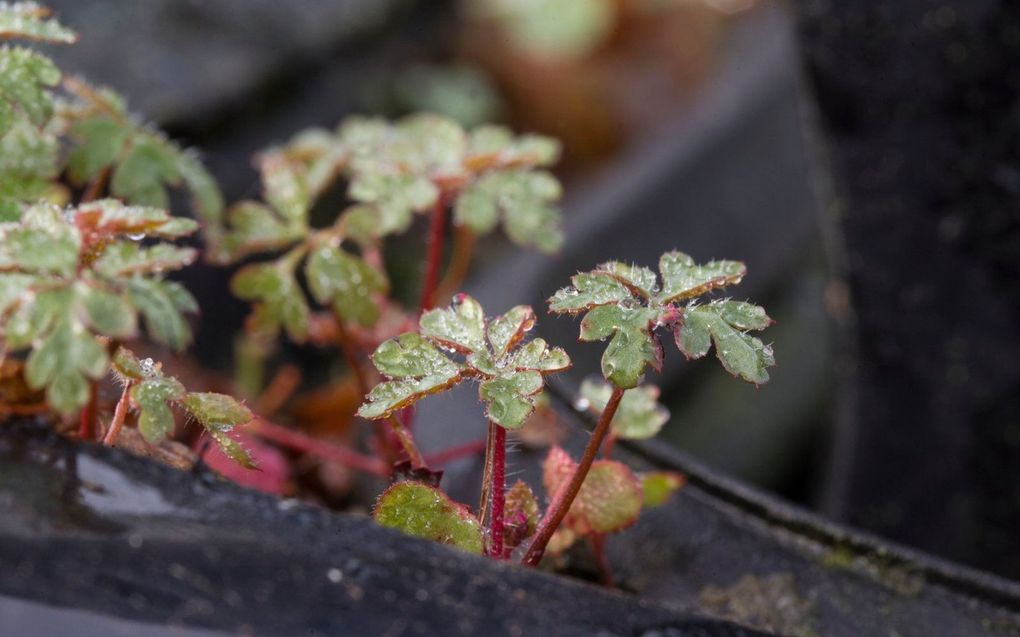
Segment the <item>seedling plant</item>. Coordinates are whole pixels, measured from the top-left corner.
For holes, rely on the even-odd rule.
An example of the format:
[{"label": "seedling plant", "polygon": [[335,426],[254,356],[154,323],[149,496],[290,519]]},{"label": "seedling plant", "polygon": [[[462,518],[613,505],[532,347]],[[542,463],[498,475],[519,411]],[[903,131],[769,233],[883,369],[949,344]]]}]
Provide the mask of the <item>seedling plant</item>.
[{"label": "seedling plant", "polygon": [[[263,196],[228,206],[198,158],[134,116],[115,92],[63,75],[50,59],[30,49],[6,44],[0,51],[0,330],[5,358],[22,365],[26,386],[45,393],[44,411],[59,420],[78,417],[78,436],[112,445],[131,423],[153,444],[175,434],[174,409],[191,417],[228,457],[247,467],[258,463],[241,442],[255,434],[297,451],[334,460],[392,481],[376,502],[372,515],[380,524],[477,553],[536,566],[547,552],[559,553],[585,538],[601,562],[605,536],[633,525],[643,507],[660,505],[683,481],[679,475],[655,472],[639,476],[611,456],[615,440],[653,437],[669,419],[654,386],[641,384],[648,368],[661,369],[664,331],[688,359],[702,358],[712,349],[730,374],[756,385],[766,382],[773,357],[769,346],[750,334],[772,323],[761,307],[712,295],[746,275],[740,261],[713,261],[700,265],[676,250],[662,256],[657,269],[611,261],[578,275],[548,301],[551,313],[581,315],[580,340],[608,342],[601,361],[602,378],[583,383],[580,402],[599,419],[579,459],[553,445],[542,465],[546,507],[524,481],[507,487],[507,433],[525,427],[542,395],[547,377],[571,367],[566,350],[528,335],[537,322],[533,308],[521,305],[491,316],[469,295],[455,293],[468,269],[475,238],[501,228],[513,243],[551,253],[561,246],[559,182],[547,169],[560,153],[556,141],[489,125],[466,131],[450,119],[424,113],[395,121],[350,117],[333,130],[310,129],[256,157]],[[196,247],[178,244],[201,227],[207,262],[228,266],[244,262],[231,278],[232,293],[252,304],[242,345],[252,356],[241,374],[252,397],[264,390],[263,371],[279,338],[340,351],[364,401],[357,415],[376,424],[367,451],[327,443],[273,423],[229,395],[189,390],[153,359],[138,359],[128,348],[144,332],[150,340],[179,351],[189,345],[197,301],[171,277],[200,256]],[[439,487],[441,474],[415,444],[413,410],[419,399],[474,381],[485,412],[478,420],[485,460],[479,503],[474,509],[451,500]],[[393,297],[384,249],[387,238],[427,225],[418,304],[407,308]],[[0,4],[0,37],[69,45],[77,38],[36,3]],[[168,212],[178,193],[188,194],[198,222]],[[105,375],[120,383],[120,397],[106,410],[99,389]],[[349,204],[313,225],[341,186]]]}]

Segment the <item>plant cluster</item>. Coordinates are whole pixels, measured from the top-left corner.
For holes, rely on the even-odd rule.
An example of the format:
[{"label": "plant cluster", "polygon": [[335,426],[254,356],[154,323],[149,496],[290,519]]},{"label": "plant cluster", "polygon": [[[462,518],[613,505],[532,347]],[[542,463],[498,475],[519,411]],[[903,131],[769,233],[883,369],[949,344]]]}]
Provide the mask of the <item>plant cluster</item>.
[{"label": "plant cluster", "polygon": [[[558,157],[555,141],[487,125],[468,131],[440,116],[419,114],[396,121],[350,117],[333,130],[311,129],[257,157],[263,197],[225,207],[217,185],[194,156],[129,114],[121,97],[76,78],[65,78],[45,55],[9,45],[0,50],[0,331],[4,355],[23,358],[27,385],[44,391],[53,413],[79,416],[81,435],[113,444],[132,413],[144,439],[156,442],[174,433],[173,407],[191,416],[231,459],[249,467],[254,461],[234,437],[236,426],[286,445],[392,478],[374,508],[378,523],[498,559],[519,555],[522,563],[536,565],[547,551],[560,552],[584,537],[599,554],[605,536],[633,524],[643,507],[660,505],[683,481],[672,473],[637,474],[611,456],[614,440],[654,437],[669,418],[653,386],[641,384],[647,368],[659,369],[664,355],[658,332],[667,329],[686,358],[701,358],[713,347],[725,370],[755,385],[767,382],[771,348],[750,334],[772,323],[763,309],[750,303],[705,297],[742,279],[745,265],[731,260],[698,264],[680,251],[662,255],[658,270],[611,261],[576,276],[548,301],[551,313],[582,314],[581,341],[609,341],[602,358],[602,379],[584,382],[581,400],[599,420],[579,460],[553,446],[542,467],[547,507],[523,481],[506,488],[507,432],[521,428],[533,413],[548,376],[570,368],[568,353],[540,338],[527,338],[536,321],[534,309],[520,305],[491,318],[471,296],[456,294],[450,307],[432,307],[460,285],[475,238],[501,227],[512,242],[552,253],[561,245],[558,180],[546,170]],[[245,330],[251,342],[270,346],[282,334],[297,343],[339,348],[364,397],[357,415],[383,425],[375,428],[374,457],[311,440],[256,417],[242,404],[227,395],[189,391],[151,359],[140,360],[124,346],[144,329],[150,339],[179,350],[191,341],[187,315],[198,312],[196,299],[168,276],[194,262],[197,249],[176,244],[201,226],[207,261],[225,265],[245,261],[230,281],[233,293],[253,305]],[[485,474],[477,509],[453,502],[439,487],[439,477],[415,443],[412,425],[414,403],[470,380],[476,381],[487,427]],[[383,241],[414,228],[417,215],[429,217],[418,307],[406,309],[392,297]],[[35,3],[0,4],[0,37],[69,44],[77,37]],[[109,421],[103,424],[96,385],[108,373],[123,385]],[[200,223],[169,214],[170,189],[188,193]],[[324,209],[341,185],[349,203],[335,213]],[[440,278],[448,243],[453,244],[445,278]]]}]

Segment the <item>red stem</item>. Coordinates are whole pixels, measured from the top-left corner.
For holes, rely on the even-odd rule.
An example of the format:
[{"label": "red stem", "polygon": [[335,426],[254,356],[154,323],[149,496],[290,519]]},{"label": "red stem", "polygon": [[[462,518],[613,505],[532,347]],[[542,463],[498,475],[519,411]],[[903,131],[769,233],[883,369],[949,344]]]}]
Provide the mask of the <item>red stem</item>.
[{"label": "red stem", "polygon": [[581,459],[566,486],[559,489],[541,521],[537,531],[521,563],[535,567],[540,561],[547,545],[553,534],[568,512],[582,485],[607,433],[611,422],[616,412],[625,390],[614,387],[612,394],[585,448]]},{"label": "red stem", "polygon": [[411,463],[412,468],[417,469],[427,468],[428,466],[414,441],[413,437],[408,429],[403,425],[399,421],[395,415],[391,415],[388,419],[393,433],[395,434]]},{"label": "red stem", "polygon": [[85,406],[81,409],[79,419],[79,435],[82,440],[93,440],[96,432],[95,424],[97,408],[98,390],[98,383],[95,381],[90,381],[89,394],[89,399]]},{"label": "red stem", "polygon": [[337,462],[372,475],[385,478],[390,475],[390,469],[385,462],[377,458],[364,455],[352,449],[314,438],[298,431],[283,427],[262,419],[256,419],[250,424],[250,429],[253,433],[282,446],[326,460]]},{"label": "red stem", "polygon": [[115,409],[110,425],[102,441],[104,445],[110,446],[114,444],[125,421],[129,402],[129,393],[133,383],[127,382],[117,403]]},{"label": "red stem", "polygon": [[437,199],[432,215],[430,231],[428,242],[428,254],[421,295],[420,306],[420,313],[433,307],[434,300],[433,298],[438,281],[439,269],[443,254],[446,220],[446,208],[445,197],[440,195]]},{"label": "red stem", "polygon": [[425,455],[424,459],[427,465],[432,466],[440,466],[461,458],[473,456],[485,451],[486,447],[486,440],[479,440],[442,450],[437,452]]},{"label": "red stem", "polygon": [[493,438],[493,460],[491,493],[490,556],[500,559],[505,559],[504,552],[505,475],[506,471],[506,429],[490,421],[489,427]]}]

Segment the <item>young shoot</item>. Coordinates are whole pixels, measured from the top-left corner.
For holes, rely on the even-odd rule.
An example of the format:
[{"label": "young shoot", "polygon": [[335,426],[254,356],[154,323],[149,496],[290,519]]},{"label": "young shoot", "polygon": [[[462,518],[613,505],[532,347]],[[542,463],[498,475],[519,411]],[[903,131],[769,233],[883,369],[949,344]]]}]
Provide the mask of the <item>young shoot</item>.
[{"label": "young shoot", "polygon": [[[499,559],[505,558],[505,432],[522,426],[534,409],[546,375],[563,371],[570,366],[570,359],[561,348],[552,348],[540,337],[524,343],[526,333],[535,325],[534,313],[530,307],[518,306],[498,317],[487,319],[480,304],[468,295],[456,296],[451,307],[431,310],[421,316],[419,333],[406,333],[379,346],[371,358],[375,366],[387,380],[374,387],[358,414],[371,420],[387,418],[430,394],[443,392],[468,379],[479,380],[479,396],[484,404],[490,432],[486,466],[487,484],[482,488],[488,499],[479,509],[480,517],[490,512],[488,553]],[[410,519],[404,530],[414,531]]]},{"label": "young shoot", "polygon": [[613,385],[597,425],[571,478],[558,489],[524,557],[524,563],[534,565],[539,562],[551,537],[568,513],[605,439],[626,391],[638,386],[647,366],[660,370],[663,354],[656,329],[663,327],[672,331],[678,349],[689,359],[705,357],[714,342],[717,356],[725,369],[735,376],[756,385],[768,382],[767,369],[775,364],[771,347],[747,332],[765,329],[772,321],[761,307],[749,303],[723,299],[699,303],[700,296],[740,282],[746,272],[745,264],[735,261],[712,261],[701,266],[683,252],[673,251],[660,257],[658,275],[648,268],[616,262],[606,262],[594,270],[574,275],[571,286],[560,290],[548,302],[553,313],[584,314],[580,331],[581,341],[610,340],[601,360],[603,376]]}]

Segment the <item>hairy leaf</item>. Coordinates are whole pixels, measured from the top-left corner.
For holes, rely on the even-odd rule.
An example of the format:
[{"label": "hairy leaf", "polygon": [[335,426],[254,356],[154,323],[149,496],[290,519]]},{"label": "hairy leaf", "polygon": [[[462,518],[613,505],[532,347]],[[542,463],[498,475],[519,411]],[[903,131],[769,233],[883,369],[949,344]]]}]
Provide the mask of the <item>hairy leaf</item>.
[{"label": "hairy leaf", "polygon": [[[562,528],[569,529],[571,539],[582,537],[593,532],[600,533],[616,532],[629,526],[635,522],[641,510],[643,499],[641,484],[630,469],[622,463],[609,460],[597,460],[592,465],[579,492],[562,524]],[[552,447],[543,464],[543,483],[548,497],[552,498],[570,479],[578,466],[560,447]]]},{"label": "hairy leaf", "polygon": [[26,363],[26,380],[34,390],[46,387],[47,401],[58,412],[66,415],[74,412],[87,402],[89,380],[100,378],[105,371],[108,360],[106,352],[81,324],[69,318],[64,318],[47,334],[30,354]]},{"label": "hairy leaf", "polygon": [[169,401],[177,401],[183,398],[186,392],[182,384],[173,377],[159,376],[147,379],[133,386],[130,395],[133,402],[139,409],[138,427],[144,438],[151,443],[156,443],[168,436],[172,432],[174,424],[173,414],[168,404]]},{"label": "hairy leaf", "polygon": [[330,304],[342,319],[367,327],[375,323],[379,315],[379,309],[373,296],[388,291],[388,283],[384,274],[361,259],[350,254],[337,247],[323,246],[313,251],[307,261],[305,271],[310,290],[319,303]]},{"label": "hairy leaf", "polygon": [[165,344],[176,350],[181,350],[190,343],[192,337],[190,327],[182,314],[196,311],[197,305],[192,296],[181,286],[175,282],[135,277],[126,281],[128,295],[133,305],[138,308],[145,320],[145,324],[149,334],[154,340]]},{"label": "hairy leaf", "polygon": [[62,26],[54,19],[50,18],[51,11],[35,2],[1,2],[0,7],[0,38],[20,38],[50,43],[72,43],[76,41],[77,37],[73,31]]},{"label": "hairy leaf", "polygon": [[[755,306],[735,309],[732,303],[723,302],[689,308],[684,314],[682,326],[675,330],[677,346],[690,358],[700,358],[708,352],[710,339],[714,342],[718,358],[728,372],[756,385],[765,383],[770,378],[767,369],[775,364],[771,346],[765,344],[759,339],[744,332],[742,326],[767,325],[771,322],[762,309]],[[747,329],[762,329],[752,327]]]},{"label": "hairy leaf", "polygon": [[231,430],[252,420],[254,415],[244,405],[232,397],[224,394],[204,392],[189,392],[181,401],[181,405],[202,425],[227,456],[239,464],[247,468],[255,468],[255,463],[250,454],[235,440],[228,435]]},{"label": "hairy leaf", "polygon": [[403,481],[393,485],[379,497],[372,516],[380,525],[399,530],[409,535],[453,546],[468,552],[481,554],[484,546],[483,531],[478,521],[470,514],[465,506],[455,503],[437,488],[421,483]]},{"label": "hairy leaf", "polygon": [[[521,345],[524,334],[534,325],[534,314],[530,307],[519,306],[487,322],[481,305],[468,295],[458,295],[451,307],[432,309],[420,317],[420,334],[409,333],[381,344],[372,357],[377,369],[388,379],[373,389],[359,414],[367,418],[385,417],[431,393],[442,391],[470,376],[480,379],[479,396],[486,405],[486,415],[492,422],[509,429],[521,427],[532,412],[544,383],[543,376],[569,368],[570,359],[561,348],[550,349],[542,338]],[[450,359],[442,350],[465,356],[463,364]]]},{"label": "hairy leaf", "polygon": [[661,368],[662,350],[654,329],[666,324],[673,330],[678,347],[690,358],[705,356],[714,338],[720,359],[727,370],[749,382],[760,384],[768,380],[766,368],[774,365],[771,348],[744,332],[765,328],[772,322],[759,306],[726,300],[699,306],[694,301],[699,295],[739,282],[746,272],[744,264],[734,261],[714,261],[699,266],[686,254],[675,251],[661,256],[659,277],[645,267],[610,261],[592,271],[574,275],[571,286],[560,290],[549,299],[550,310],[557,313],[586,313],[581,325],[581,339],[586,341],[611,339],[602,357],[602,374],[617,387],[628,389],[637,386],[646,367]]},{"label": "hairy leaf", "polygon": [[295,262],[300,256],[299,252],[283,257],[274,262],[248,265],[237,272],[231,282],[231,288],[235,295],[244,300],[255,301],[259,329],[270,335],[276,335],[281,328],[285,329],[289,337],[296,342],[304,342],[308,335],[310,316],[310,310],[294,273]]},{"label": "hairy leaf", "polygon": [[28,49],[4,46],[0,50],[0,134],[5,133],[11,126],[17,113],[21,113],[37,126],[44,125],[53,112],[53,99],[51,88],[59,84],[61,73],[49,58]]}]

